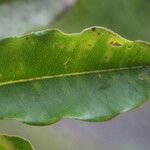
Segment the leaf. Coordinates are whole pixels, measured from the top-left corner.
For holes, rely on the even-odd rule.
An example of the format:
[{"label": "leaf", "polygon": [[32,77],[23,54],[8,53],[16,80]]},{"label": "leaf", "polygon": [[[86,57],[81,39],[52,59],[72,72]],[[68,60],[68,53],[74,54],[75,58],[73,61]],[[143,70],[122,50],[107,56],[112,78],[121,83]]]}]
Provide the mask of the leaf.
[{"label": "leaf", "polygon": [[0,29],[0,38],[8,37],[14,35],[18,35],[23,34],[26,32],[28,32],[36,28],[38,28],[42,26],[45,26],[52,22],[55,18],[59,14],[63,11],[64,11],[64,7],[69,7],[71,4],[66,0],[54,0],[56,1],[50,0],[6,0],[2,0],[0,4],[0,24],[1,22]]},{"label": "leaf", "polygon": [[15,119],[29,124],[40,125],[46,125],[54,123],[63,118],[73,118],[88,121],[106,121],[118,115],[119,113],[130,110],[140,105],[149,99],[150,93],[150,44],[140,41],[131,41],[125,39],[111,31],[101,27],[93,27],[87,29],[80,33],[72,34],[65,34],[58,30],[48,30],[34,33],[24,36],[5,39],[0,41],[0,119]]},{"label": "leaf", "polygon": [[119,33],[125,37],[135,40],[136,39],[140,39],[150,41],[150,1],[148,0],[96,0],[77,0],[77,3],[67,12],[66,12],[64,16],[56,20],[52,27],[58,28],[66,32],[78,32],[90,26],[96,25],[103,26],[104,26],[111,29],[116,32]]},{"label": "leaf", "polygon": [[19,137],[13,136],[4,135],[0,134],[0,150],[33,150],[33,148],[31,144],[26,140]]}]

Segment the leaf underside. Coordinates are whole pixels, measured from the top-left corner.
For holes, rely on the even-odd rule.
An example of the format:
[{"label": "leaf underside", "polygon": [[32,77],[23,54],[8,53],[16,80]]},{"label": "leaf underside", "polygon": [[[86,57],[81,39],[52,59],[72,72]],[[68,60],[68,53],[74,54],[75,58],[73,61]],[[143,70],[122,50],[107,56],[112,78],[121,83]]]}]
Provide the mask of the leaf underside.
[{"label": "leaf underside", "polygon": [[33,148],[31,144],[27,141],[26,140],[19,137],[13,136],[11,136],[0,134],[0,150],[33,150]]},{"label": "leaf underside", "polygon": [[49,30],[33,33],[20,37],[14,37],[6,39],[0,41],[0,119],[15,119],[33,125],[46,125],[54,123],[63,118],[72,118],[87,121],[104,121],[109,120],[122,112],[130,110],[140,105],[149,99],[150,93],[150,44],[140,41],[133,41],[127,40],[107,29],[100,27],[93,27],[85,30],[80,33],[74,34],[65,34],[58,30]]}]

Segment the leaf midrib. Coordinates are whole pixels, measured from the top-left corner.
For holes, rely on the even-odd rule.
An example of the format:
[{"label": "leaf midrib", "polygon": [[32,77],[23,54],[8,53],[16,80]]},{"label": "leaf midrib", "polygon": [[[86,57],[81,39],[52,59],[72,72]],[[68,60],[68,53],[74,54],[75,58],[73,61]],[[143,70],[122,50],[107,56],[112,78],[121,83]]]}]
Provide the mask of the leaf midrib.
[{"label": "leaf midrib", "polygon": [[119,71],[128,70],[132,70],[141,69],[146,67],[150,67],[149,65],[144,65],[146,66],[141,66],[125,67],[120,68],[104,69],[91,71],[81,72],[77,72],[65,74],[52,75],[39,77],[35,77],[26,79],[21,79],[12,81],[11,79],[11,81],[1,82],[0,85],[1,86],[13,84],[19,83],[23,83],[35,81],[44,80],[56,78],[60,78],[74,76],[78,76],[91,74],[102,73],[112,72]]}]

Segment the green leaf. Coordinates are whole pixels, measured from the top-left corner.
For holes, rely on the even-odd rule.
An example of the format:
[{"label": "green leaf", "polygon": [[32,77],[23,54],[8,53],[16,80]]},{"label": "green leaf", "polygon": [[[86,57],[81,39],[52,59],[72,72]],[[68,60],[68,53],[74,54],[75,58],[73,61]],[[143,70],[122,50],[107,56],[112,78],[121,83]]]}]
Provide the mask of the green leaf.
[{"label": "green leaf", "polygon": [[23,34],[32,30],[36,28],[42,27],[47,25],[53,21],[57,15],[58,15],[62,12],[64,8],[63,7],[67,5],[68,7],[70,6],[67,1],[63,0],[54,0],[56,1],[50,0],[6,0],[2,0],[0,4],[0,21],[1,25],[0,26],[0,38],[8,37],[14,35],[18,35]]},{"label": "green leaf", "polygon": [[127,38],[135,40],[136,39],[140,39],[150,41],[150,1],[148,0],[96,0],[77,0],[77,3],[62,17],[55,21],[55,22],[52,27],[56,27],[66,32],[78,32],[90,26],[96,25],[103,26],[109,28]]},{"label": "green leaf", "polygon": [[0,134],[0,150],[33,150],[33,148],[31,144],[26,140],[19,137],[13,136],[4,135]]},{"label": "green leaf", "polygon": [[101,27],[93,27],[87,29],[80,33],[74,34],[65,34],[58,30],[50,30],[33,33],[25,36],[5,39],[0,41],[0,119],[16,119],[28,124],[45,125],[53,123],[63,118],[73,118],[88,121],[105,121],[114,117],[120,113],[134,108],[140,105],[149,99],[150,95],[150,44],[140,41],[131,41],[125,39],[111,31]]}]

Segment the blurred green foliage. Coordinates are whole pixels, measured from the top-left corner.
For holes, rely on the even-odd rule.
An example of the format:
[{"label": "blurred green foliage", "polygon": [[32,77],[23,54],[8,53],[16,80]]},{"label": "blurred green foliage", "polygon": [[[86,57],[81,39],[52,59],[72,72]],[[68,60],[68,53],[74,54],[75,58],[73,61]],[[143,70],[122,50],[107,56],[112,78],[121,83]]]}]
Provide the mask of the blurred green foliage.
[{"label": "blurred green foliage", "polygon": [[90,26],[96,25],[97,26],[103,26],[109,28],[125,37],[133,40],[138,39],[150,41],[150,0],[77,0],[76,4],[63,16],[56,20],[55,23],[51,26],[60,28],[61,29],[66,32],[78,32]]}]

